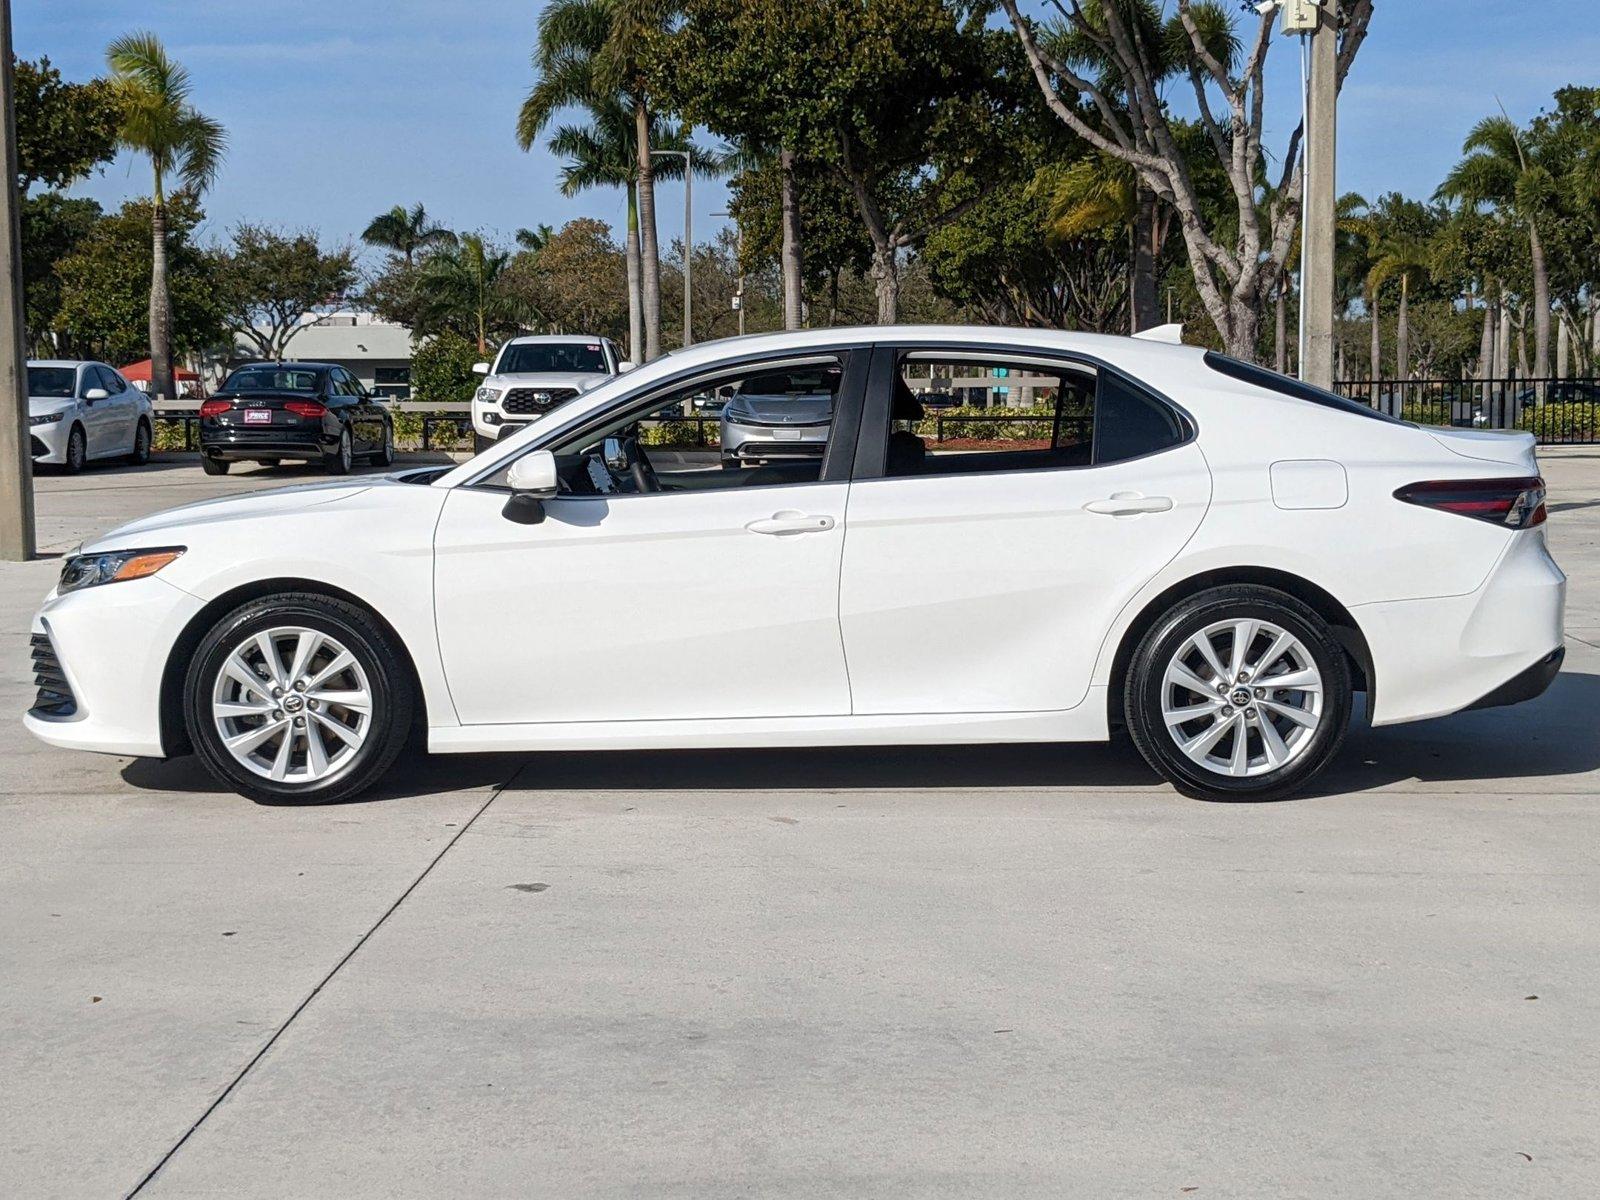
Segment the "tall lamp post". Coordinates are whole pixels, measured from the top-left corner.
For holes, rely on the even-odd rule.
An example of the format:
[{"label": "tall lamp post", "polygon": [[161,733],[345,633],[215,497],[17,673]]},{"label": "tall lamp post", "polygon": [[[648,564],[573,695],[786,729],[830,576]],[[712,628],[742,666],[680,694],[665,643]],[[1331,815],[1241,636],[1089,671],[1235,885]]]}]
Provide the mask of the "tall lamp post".
[{"label": "tall lamp post", "polygon": [[693,343],[692,320],[692,296],[691,269],[693,247],[692,236],[692,164],[690,151],[660,150],[651,150],[652,156],[665,155],[681,157],[684,161],[684,259],[683,270],[684,292],[683,315],[683,345],[687,347]]},{"label": "tall lamp post", "polygon": [[0,476],[5,482],[0,485],[0,559],[22,562],[33,557],[36,547],[24,343],[23,294],[20,264],[17,181],[18,160],[15,135],[10,2],[0,0],[0,151],[5,177],[0,182]]}]

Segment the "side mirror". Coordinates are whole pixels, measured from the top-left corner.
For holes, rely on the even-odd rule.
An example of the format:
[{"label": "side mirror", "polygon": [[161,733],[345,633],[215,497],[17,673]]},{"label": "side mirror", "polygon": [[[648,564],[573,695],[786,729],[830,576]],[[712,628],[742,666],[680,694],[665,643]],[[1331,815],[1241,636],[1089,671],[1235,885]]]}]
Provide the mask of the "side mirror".
[{"label": "side mirror", "polygon": [[489,374],[490,368],[490,364],[486,362],[477,362],[472,365],[471,371],[478,375],[485,376]]},{"label": "side mirror", "polygon": [[535,450],[517,459],[507,472],[507,482],[513,492],[503,509],[503,516],[516,523],[531,525],[541,524],[545,517],[544,501],[557,496],[559,487],[556,462],[553,453],[547,450]]},{"label": "side mirror", "polygon": [[84,395],[85,400],[91,402],[109,398],[109,393],[106,389],[98,387],[94,387],[87,390]]},{"label": "side mirror", "polygon": [[639,364],[629,360],[623,360],[618,365],[619,373],[626,373],[635,369]]}]

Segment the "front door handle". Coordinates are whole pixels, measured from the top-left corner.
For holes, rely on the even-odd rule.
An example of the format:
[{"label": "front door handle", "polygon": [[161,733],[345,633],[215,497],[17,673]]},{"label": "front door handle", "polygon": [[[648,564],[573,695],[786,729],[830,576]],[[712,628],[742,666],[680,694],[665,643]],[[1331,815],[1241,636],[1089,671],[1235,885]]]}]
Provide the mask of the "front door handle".
[{"label": "front door handle", "polygon": [[783,510],[769,517],[752,521],[744,527],[751,532],[777,536],[827,531],[835,527],[835,520],[830,516],[809,515],[793,510]]},{"label": "front door handle", "polygon": [[1135,492],[1118,492],[1105,499],[1092,501],[1083,506],[1091,513],[1119,516],[1170,511],[1174,506],[1172,498],[1163,496],[1147,497]]}]

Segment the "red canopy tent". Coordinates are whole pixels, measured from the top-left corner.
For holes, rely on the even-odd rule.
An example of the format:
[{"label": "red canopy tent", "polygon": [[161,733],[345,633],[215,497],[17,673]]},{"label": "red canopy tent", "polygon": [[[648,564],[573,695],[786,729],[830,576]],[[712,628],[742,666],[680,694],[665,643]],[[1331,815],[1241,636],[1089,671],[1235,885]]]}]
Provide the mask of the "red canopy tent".
[{"label": "red canopy tent", "polygon": [[[174,381],[178,388],[180,395],[197,396],[204,391],[199,385],[202,378],[196,373],[175,364],[173,368]],[[142,390],[148,391],[152,374],[152,364],[149,358],[119,368],[122,375],[131,382],[137,385],[142,385]]]}]

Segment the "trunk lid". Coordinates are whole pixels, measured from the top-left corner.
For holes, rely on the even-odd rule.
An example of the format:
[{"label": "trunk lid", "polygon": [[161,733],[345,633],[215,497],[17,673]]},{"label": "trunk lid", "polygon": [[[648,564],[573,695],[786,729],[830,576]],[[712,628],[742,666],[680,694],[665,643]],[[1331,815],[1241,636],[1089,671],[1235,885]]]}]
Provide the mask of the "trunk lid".
[{"label": "trunk lid", "polygon": [[1423,430],[1444,448],[1459,457],[1504,466],[1514,473],[1532,476],[1538,474],[1534,435],[1525,432],[1435,428],[1429,427]]}]

